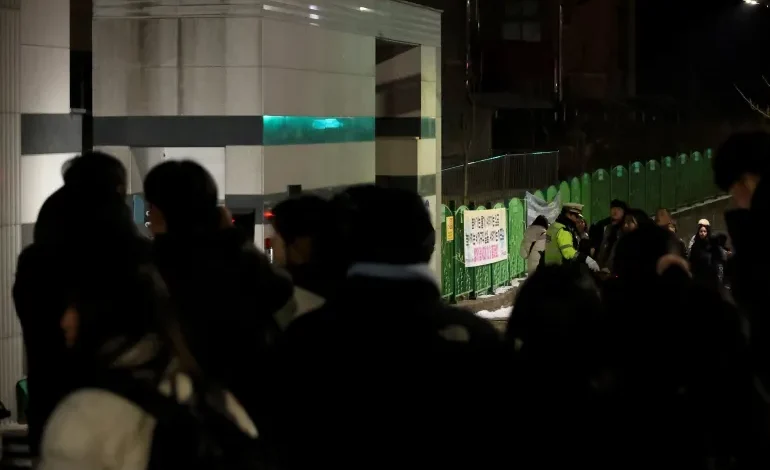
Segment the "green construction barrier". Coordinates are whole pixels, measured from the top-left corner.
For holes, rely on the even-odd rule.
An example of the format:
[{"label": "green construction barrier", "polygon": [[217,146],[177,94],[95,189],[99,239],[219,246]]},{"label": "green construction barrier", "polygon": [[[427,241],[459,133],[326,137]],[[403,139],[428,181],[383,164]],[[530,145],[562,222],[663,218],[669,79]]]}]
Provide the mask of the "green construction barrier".
[{"label": "green construction barrier", "polygon": [[649,212],[646,205],[646,171],[645,167],[642,163],[637,161],[630,164],[628,181],[629,193],[628,204],[632,207],[641,209]]},{"label": "green construction barrier", "polygon": [[651,160],[646,163],[645,193],[646,201],[645,206],[644,206],[649,215],[653,215],[661,206],[661,167],[659,162],[655,160]]},{"label": "green construction barrier", "polygon": [[708,176],[708,198],[715,197],[719,195],[720,191],[714,183],[713,171],[712,164],[712,160],[713,154],[712,149],[706,149],[704,159],[707,170]]},{"label": "green construction barrier", "polygon": [[690,163],[689,161],[691,175],[690,182],[690,190],[691,202],[694,203],[702,201],[708,198],[707,177],[705,173],[705,163],[700,152],[696,151],[690,155]]},{"label": "green construction barrier", "polygon": [[555,199],[558,192],[559,191],[556,186],[552,185],[546,189],[546,198],[547,202],[551,202]]},{"label": "green construction barrier", "polygon": [[619,165],[611,169],[611,194],[610,199],[612,200],[616,199],[629,203],[629,178],[627,169],[623,165]]},{"label": "green construction barrier", "polygon": [[442,205],[441,226],[441,275],[442,297],[446,300],[450,300],[454,295],[454,287],[455,279],[454,277],[455,251],[454,230],[455,232],[454,219],[454,214],[446,205]]},{"label": "green construction barrier", "polygon": [[520,199],[514,198],[508,203],[508,216],[509,266],[509,271],[512,278],[521,277],[526,271],[526,262],[519,254],[519,249],[521,245],[526,227],[526,214],[525,205]]},{"label": "green construction barrier", "polygon": [[[477,296],[489,293],[492,286],[491,271],[491,265],[485,265],[471,268],[468,268],[470,272],[471,276],[473,290]],[[485,206],[480,206],[475,210],[486,210]]]},{"label": "green construction barrier", "polygon": [[533,194],[533,196],[542,200],[546,201],[546,198],[544,193],[540,190],[536,190]]},{"label": "green construction barrier", "polygon": [[609,173],[603,169],[599,169],[593,173],[591,184],[591,207],[592,221],[595,223],[609,216],[611,196],[611,183]]},{"label": "green construction barrier", "polygon": [[583,214],[588,224],[592,224],[594,221],[592,207],[592,178],[588,173],[584,173],[581,178],[580,190],[581,194],[581,204],[583,204]]},{"label": "green construction barrier", "polygon": [[[505,285],[509,285],[511,277],[509,260],[511,256],[510,245],[510,240],[508,243],[508,259],[495,263],[491,264],[492,287],[495,288]],[[501,203],[496,203],[493,209],[506,209],[505,205]],[[509,240],[511,235],[507,226],[507,210],[505,219],[506,223],[506,228],[508,238]]]},{"label": "green construction barrier", "polygon": [[662,159],[661,164],[661,207],[671,210],[675,209],[677,205],[677,185],[676,181],[677,175],[677,171],[674,158],[667,156]]},{"label": "green construction barrier", "polygon": [[570,184],[570,197],[569,202],[573,203],[582,204],[581,195],[581,186],[580,179],[576,177],[572,177]]},{"label": "green construction barrier", "polygon": [[560,199],[562,204],[571,202],[571,193],[570,184],[565,181],[561,181],[559,188]]},{"label": "green construction barrier", "polygon": [[690,179],[691,179],[689,160],[686,154],[681,154],[677,157],[676,164],[676,208],[687,206],[692,203]]},{"label": "green construction barrier", "polygon": [[465,267],[464,250],[464,211],[469,209],[465,206],[461,206],[456,210],[454,221],[455,228],[454,245],[455,254],[454,257],[454,293],[455,297],[466,296],[472,292],[472,284],[469,269]]}]

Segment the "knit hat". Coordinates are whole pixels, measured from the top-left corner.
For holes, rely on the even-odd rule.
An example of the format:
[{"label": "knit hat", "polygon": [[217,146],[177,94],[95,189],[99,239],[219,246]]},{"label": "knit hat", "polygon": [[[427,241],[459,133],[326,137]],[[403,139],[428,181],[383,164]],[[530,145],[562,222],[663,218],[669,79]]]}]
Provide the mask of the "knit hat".
[{"label": "knit hat", "polygon": [[[359,263],[363,262],[402,265],[428,263],[434,250],[436,235],[428,212],[421,197],[415,192],[369,185],[362,185],[349,188],[334,198],[332,203],[336,217],[336,226],[339,233],[339,249],[345,251],[350,263]],[[389,228],[388,220],[395,217],[399,222],[395,229]]]}]

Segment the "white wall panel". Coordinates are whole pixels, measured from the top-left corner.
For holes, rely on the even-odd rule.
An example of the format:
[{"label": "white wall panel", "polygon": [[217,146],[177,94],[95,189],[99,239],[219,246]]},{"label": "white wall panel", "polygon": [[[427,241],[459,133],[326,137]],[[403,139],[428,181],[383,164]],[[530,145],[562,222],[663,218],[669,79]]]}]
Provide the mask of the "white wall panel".
[{"label": "white wall panel", "polygon": [[246,115],[255,116],[263,114],[263,102],[262,69],[257,67],[227,67],[225,70],[226,77],[225,94],[225,115],[232,116],[237,116]]},{"label": "white wall panel", "polygon": [[225,18],[181,18],[181,62],[183,67],[220,67],[225,65],[226,49]]},{"label": "white wall panel", "polygon": [[263,68],[263,89],[268,91],[264,96],[264,114],[269,115],[346,116],[373,116],[375,112],[375,94],[374,77],[361,76],[288,69]]},{"label": "white wall panel", "polygon": [[416,75],[421,74],[422,65],[421,64],[422,54],[420,46],[406,51],[376,65],[377,84],[384,84]]},{"label": "white wall panel", "polygon": [[127,84],[127,104],[129,110],[127,114],[133,116],[160,116],[177,115],[181,106],[179,102],[179,69],[168,67],[158,68],[136,68],[132,69],[129,77],[138,77],[134,79],[130,79]]},{"label": "white wall panel", "polygon": [[436,158],[437,146],[437,139],[418,139],[417,146],[417,175],[426,175],[435,174],[437,171],[437,162]]},{"label": "white wall panel", "polygon": [[186,67],[181,69],[180,95],[181,99],[180,115],[224,115],[226,102],[225,86],[226,82],[226,67]]},{"label": "white wall panel", "polygon": [[54,47],[69,49],[70,43],[70,24],[68,20],[70,16],[70,0],[21,0],[21,44]]},{"label": "white wall panel", "polygon": [[22,82],[22,113],[44,113],[53,114],[70,112],[70,54],[69,49],[21,45]]},{"label": "white wall panel", "polygon": [[35,223],[37,215],[44,201],[63,184],[62,175],[62,165],[77,154],[71,153],[62,154],[24,155],[21,159],[21,182],[22,186],[21,223]]},{"label": "white wall panel", "polygon": [[371,76],[375,76],[375,38],[324,29],[310,25],[263,19],[263,66],[268,67],[309,70]]},{"label": "white wall panel", "polygon": [[373,182],[375,175],[375,142],[370,142],[356,143],[328,144],[316,145],[293,145],[264,147],[264,193],[268,194],[285,192],[287,185],[300,184],[306,189],[313,189]]},{"label": "white wall panel", "polygon": [[262,37],[262,21],[260,18],[248,17],[243,18],[226,18],[226,50],[225,65],[232,67],[253,67],[261,65]]},{"label": "white wall panel", "polygon": [[421,117],[436,117],[438,112],[438,102],[436,90],[436,83],[424,81],[421,84]]},{"label": "white wall panel", "polygon": [[226,194],[245,195],[264,194],[264,175],[263,171],[264,157],[264,149],[260,146],[228,146],[225,150],[225,183],[224,188]]},{"label": "white wall panel", "polygon": [[[148,19],[142,20],[123,21],[129,25],[122,25],[122,28],[137,29],[129,33],[135,42],[125,45],[130,50],[136,52],[136,61],[129,60],[130,65],[141,65],[147,67],[177,67],[179,63],[178,56],[179,19]],[[101,19],[94,24],[101,23]]]}]

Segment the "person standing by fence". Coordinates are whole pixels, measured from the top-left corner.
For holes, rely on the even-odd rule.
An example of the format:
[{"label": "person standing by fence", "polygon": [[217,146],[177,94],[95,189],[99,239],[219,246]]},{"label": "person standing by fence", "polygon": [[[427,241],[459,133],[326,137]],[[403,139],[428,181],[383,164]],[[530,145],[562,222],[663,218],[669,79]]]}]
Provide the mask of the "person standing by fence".
[{"label": "person standing by fence", "polygon": [[546,232],[548,228],[548,221],[545,216],[540,215],[534,220],[532,224],[525,232],[521,243],[519,255],[527,261],[527,275],[531,276],[541,263],[546,247]]},{"label": "person standing by fence", "polygon": [[549,228],[546,233],[546,247],[544,256],[546,265],[560,265],[567,261],[575,261],[579,263],[585,262],[592,271],[598,271],[599,267],[595,260],[583,254],[579,253],[577,249],[579,245],[576,226],[577,222],[582,215],[583,205],[579,204],[568,203],[563,205],[561,213],[557,219]]}]

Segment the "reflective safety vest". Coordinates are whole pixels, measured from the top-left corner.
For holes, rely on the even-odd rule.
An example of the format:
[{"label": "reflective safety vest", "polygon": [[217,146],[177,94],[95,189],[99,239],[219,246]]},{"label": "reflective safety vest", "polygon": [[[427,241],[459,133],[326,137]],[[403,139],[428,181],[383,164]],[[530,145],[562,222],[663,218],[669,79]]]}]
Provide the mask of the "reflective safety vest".
[{"label": "reflective safety vest", "polygon": [[546,233],[546,245],[544,261],[546,265],[561,265],[564,260],[570,260],[576,257],[578,252],[574,244],[572,233],[568,230],[564,224],[555,221],[548,229]]}]

